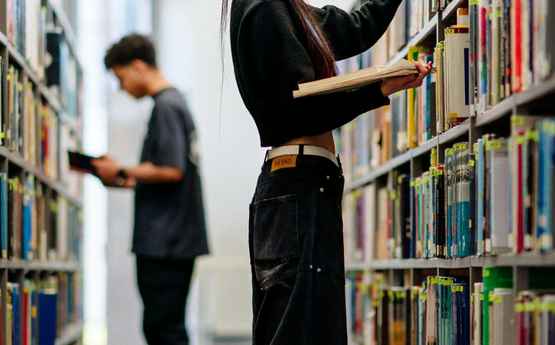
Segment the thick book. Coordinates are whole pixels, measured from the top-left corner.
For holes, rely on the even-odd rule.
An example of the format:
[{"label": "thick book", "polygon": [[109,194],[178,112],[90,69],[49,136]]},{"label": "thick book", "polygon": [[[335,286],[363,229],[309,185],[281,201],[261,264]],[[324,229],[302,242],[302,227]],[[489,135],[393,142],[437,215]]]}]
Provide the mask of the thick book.
[{"label": "thick book", "polygon": [[488,160],[491,165],[488,177],[491,201],[488,217],[491,230],[492,253],[496,255],[506,253],[510,251],[509,241],[510,229],[510,221],[509,212],[510,208],[508,187],[510,177],[507,173],[509,169],[508,145],[506,139],[494,139],[487,142],[487,148]]},{"label": "thick book", "polygon": [[511,289],[513,285],[513,273],[511,268],[503,267],[485,267],[483,270],[483,296],[482,323],[483,327],[482,338],[482,345],[493,345],[490,341],[490,332],[492,321],[490,318],[491,302],[490,297],[496,288],[502,288]]},{"label": "thick book", "polygon": [[405,60],[401,60],[400,62],[392,66],[377,66],[364,69],[352,73],[300,84],[298,89],[293,92],[294,98],[298,98],[347,91],[363,87],[386,79],[411,75],[419,73],[415,65]]},{"label": "thick book", "polygon": [[45,291],[41,291],[38,296],[38,307],[40,311],[39,323],[38,328],[39,328],[40,340],[41,345],[54,345],[57,335],[57,312],[58,296],[55,292]]}]

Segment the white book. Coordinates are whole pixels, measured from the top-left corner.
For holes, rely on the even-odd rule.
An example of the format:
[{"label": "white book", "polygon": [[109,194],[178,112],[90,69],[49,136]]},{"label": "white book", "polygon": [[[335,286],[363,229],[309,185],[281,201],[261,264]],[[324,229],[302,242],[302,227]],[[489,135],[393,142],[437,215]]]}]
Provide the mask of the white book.
[{"label": "white book", "polygon": [[500,288],[496,288],[493,292],[492,308],[493,312],[490,316],[490,324],[492,326],[493,339],[490,339],[490,345],[515,345],[516,339],[514,329],[515,329],[514,308],[514,298],[512,289]]},{"label": "white book", "polygon": [[490,165],[488,180],[489,184],[490,205],[489,209],[490,211],[488,215],[491,233],[492,251],[493,254],[502,254],[510,251],[509,243],[510,225],[509,212],[510,208],[509,177],[508,171],[510,170],[507,142],[505,139],[496,139],[488,142],[487,158]]},{"label": "white book", "polygon": [[450,122],[455,119],[469,117],[468,88],[466,75],[468,74],[468,55],[470,44],[469,29],[466,27],[451,27],[445,30],[445,63],[446,71],[445,85],[449,86],[445,89],[446,97],[446,105],[447,107],[445,116]]},{"label": "white book", "polygon": [[359,88],[390,78],[418,74],[416,66],[406,60],[402,60],[391,66],[376,66],[359,70],[351,73],[300,84],[298,90],[293,91],[294,98],[298,98],[347,91]]}]

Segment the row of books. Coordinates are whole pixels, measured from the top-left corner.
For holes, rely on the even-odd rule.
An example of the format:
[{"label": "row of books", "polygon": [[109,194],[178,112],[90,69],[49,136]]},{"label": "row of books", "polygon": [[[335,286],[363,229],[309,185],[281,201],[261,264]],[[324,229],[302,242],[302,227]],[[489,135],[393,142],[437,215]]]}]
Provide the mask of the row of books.
[{"label": "row of books", "polygon": [[76,206],[69,203],[64,198],[56,196],[50,191],[46,190],[32,175],[26,175],[23,181],[19,176],[11,177],[5,172],[0,172],[0,240],[1,258],[6,259],[39,260],[76,260],[80,258],[79,246],[81,223],[81,215],[79,210]]},{"label": "row of books", "polygon": [[457,143],[443,151],[444,162],[439,162],[437,150],[433,149],[430,155],[430,168],[419,176],[410,176],[402,171],[393,171],[388,174],[386,181],[378,181],[346,195],[343,203],[346,262],[365,262],[376,259],[382,260],[396,258],[464,257],[474,255],[496,255],[510,253],[518,254],[528,251],[548,252],[553,250],[555,203],[554,186],[555,172],[555,120],[538,116],[513,116],[511,134],[508,138],[499,138],[492,134],[486,134],[473,145],[466,142]]},{"label": "row of books", "polygon": [[474,282],[472,294],[467,277],[427,276],[419,286],[389,286],[381,273],[358,272],[348,277],[346,287],[349,338],[351,344],[370,345],[403,345],[407,344],[424,345],[432,344],[443,345],[465,345],[469,344],[490,345],[515,345],[552,344],[555,340],[555,334],[552,328],[555,321],[555,307],[554,282],[545,281],[540,285],[518,292],[516,296],[513,290],[513,272],[511,268],[483,268],[483,282]]},{"label": "row of books", "polygon": [[80,277],[76,274],[68,274],[64,273],[37,280],[25,279],[19,282],[7,282],[5,301],[5,308],[0,314],[0,339],[6,341],[5,345],[54,345],[58,336],[64,327],[77,320],[80,313],[79,288],[78,281]]},{"label": "row of books", "polygon": [[390,26],[384,35],[376,45],[381,49],[375,49],[375,54],[372,55],[372,62],[375,66],[384,64],[401,50],[409,41],[413,37],[419,33],[430,20],[437,13],[439,3],[435,0],[404,0],[401,3],[395,16],[394,17]]},{"label": "row of books", "polygon": [[43,4],[44,0],[7,0],[1,4],[6,7],[7,32],[6,33],[7,38],[26,59],[35,72],[42,78],[44,71],[45,62],[47,59],[46,54],[47,6]]},{"label": "row of books", "polygon": [[52,108],[42,101],[35,88],[28,78],[15,65],[10,65],[2,76],[6,78],[7,96],[7,111],[0,120],[3,134],[3,138],[0,143],[11,151],[19,153],[24,159],[53,179],[57,179],[59,175],[58,148],[58,133],[59,121]]},{"label": "row of books", "polygon": [[79,68],[75,57],[69,46],[63,27],[59,23],[53,11],[46,0],[4,0],[0,4],[6,7],[6,17],[0,20],[6,20],[7,35],[8,39],[24,57],[39,80],[44,80],[49,88],[53,91],[68,114],[73,116],[77,114],[77,100],[79,89]]},{"label": "row of books", "polygon": [[[422,87],[397,94],[391,97],[391,106],[373,111],[336,132],[336,137],[344,162],[345,174],[347,182],[360,178],[376,167],[411,148],[421,145],[431,138],[459,124],[470,117],[474,110],[484,111],[512,94],[523,91],[546,80],[552,75],[555,64],[555,48],[549,37],[555,30],[555,5],[546,0],[528,2],[521,0],[483,0],[470,2],[470,8],[458,8],[455,25],[448,26],[444,33],[445,39],[433,47],[423,46],[408,48],[408,59],[414,61],[433,62],[436,71],[424,81]],[[391,57],[390,51],[398,49],[399,44],[393,44],[393,35],[389,32],[368,52],[341,64],[341,72],[351,72],[365,67],[386,64]],[[447,4],[432,1],[429,8],[433,9]],[[411,2],[410,7],[420,2]]]},{"label": "row of books", "polygon": [[481,0],[469,2],[470,26],[470,34],[469,57],[470,65],[469,72],[470,103],[476,105],[478,110],[483,111],[496,104],[513,93],[517,93],[528,89],[535,84],[540,83],[551,75],[555,66],[555,46],[551,37],[555,31],[555,5],[549,0],[528,1],[522,0]]},{"label": "row of books", "polygon": [[[464,10],[459,13],[458,24],[446,30],[446,41],[439,43],[435,49],[423,47],[411,47],[408,51],[408,61],[419,61],[435,64],[436,71],[425,78],[421,87],[401,92],[391,96],[391,104],[364,115],[336,132],[336,140],[344,161],[345,176],[348,182],[364,176],[369,170],[378,166],[406,151],[426,142],[438,134],[460,123],[469,117],[468,104],[468,94],[464,92],[465,88],[465,62],[465,39],[468,35],[468,28],[460,26],[469,19]],[[373,65],[385,64],[389,58],[385,52],[389,44],[386,34],[371,51],[343,63],[341,72],[350,72]]]}]

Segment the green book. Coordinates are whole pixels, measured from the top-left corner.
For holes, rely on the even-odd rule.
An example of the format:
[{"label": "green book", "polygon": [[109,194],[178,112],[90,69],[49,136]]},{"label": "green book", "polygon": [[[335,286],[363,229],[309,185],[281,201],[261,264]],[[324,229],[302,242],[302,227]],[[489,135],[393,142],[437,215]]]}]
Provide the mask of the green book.
[{"label": "green book", "polygon": [[482,326],[483,324],[482,345],[490,345],[490,324],[491,324],[489,315],[490,313],[490,303],[491,305],[490,297],[495,288],[507,288],[509,289],[513,287],[513,273],[512,268],[504,267],[485,267],[483,270],[483,313]]}]

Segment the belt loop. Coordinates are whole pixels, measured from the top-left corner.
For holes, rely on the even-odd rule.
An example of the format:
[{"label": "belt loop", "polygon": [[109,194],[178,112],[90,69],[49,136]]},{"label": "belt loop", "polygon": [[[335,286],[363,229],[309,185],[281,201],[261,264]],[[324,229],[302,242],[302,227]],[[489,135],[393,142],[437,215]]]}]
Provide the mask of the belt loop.
[{"label": "belt loop", "polygon": [[304,144],[300,144],[299,147],[299,156],[303,156],[304,154],[304,150],[305,146]]}]

